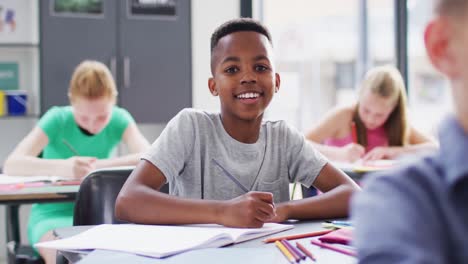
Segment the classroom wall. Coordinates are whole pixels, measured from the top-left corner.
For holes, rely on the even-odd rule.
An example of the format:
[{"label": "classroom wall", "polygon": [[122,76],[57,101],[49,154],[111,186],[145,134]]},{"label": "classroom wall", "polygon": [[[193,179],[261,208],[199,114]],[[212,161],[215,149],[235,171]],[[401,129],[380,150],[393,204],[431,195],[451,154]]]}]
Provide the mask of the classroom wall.
[{"label": "classroom wall", "polygon": [[20,117],[16,118],[2,117],[0,120],[0,135],[1,133],[0,142],[0,167],[3,167],[3,162],[16,145],[34,126],[36,122],[36,118]]},{"label": "classroom wall", "polygon": [[[212,97],[208,90],[207,81],[211,75],[209,66],[210,62],[209,37],[216,26],[225,21],[232,18],[238,17],[240,13],[240,0],[192,0],[192,83],[193,107],[213,111],[219,111],[219,102],[217,97]],[[34,127],[36,120],[32,118],[30,119],[0,119],[0,127],[2,136],[0,138],[0,161],[2,164],[8,154],[21,139]],[[139,128],[151,143],[157,138],[165,126],[165,124],[138,124]],[[5,210],[3,206],[0,206],[0,263],[6,263],[6,256],[5,227]],[[26,224],[30,206],[23,206],[20,211],[21,221],[22,240],[26,242]],[[120,148],[119,152],[125,152],[125,149]]]},{"label": "classroom wall", "polygon": [[193,97],[192,102],[193,107],[210,111],[219,111],[219,99],[210,94],[208,88],[208,79],[211,75],[210,68],[210,38],[211,34],[216,27],[227,20],[238,17],[240,13],[240,0],[193,0],[192,3],[192,77],[193,88],[192,93]]}]

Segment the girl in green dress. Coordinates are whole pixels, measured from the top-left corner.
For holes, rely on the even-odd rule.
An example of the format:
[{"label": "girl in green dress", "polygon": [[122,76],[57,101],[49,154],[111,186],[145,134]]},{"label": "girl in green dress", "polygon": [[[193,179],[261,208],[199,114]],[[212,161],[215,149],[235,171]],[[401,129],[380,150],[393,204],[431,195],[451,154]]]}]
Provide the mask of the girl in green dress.
[{"label": "girl in green dress", "polygon": [[[77,66],[71,79],[68,94],[71,106],[54,106],[44,114],[36,126],[17,146],[7,159],[4,165],[4,173],[11,175],[46,175],[67,177],[71,179],[81,179],[87,175],[93,170],[105,167],[133,165],[137,164],[141,153],[149,147],[149,143],[141,133],[131,115],[126,110],[116,106],[117,90],[111,74],[105,65],[96,61],[85,61]],[[31,211],[28,226],[28,235],[31,246],[36,243],[54,239],[51,231],[56,228],[72,225],[74,203],[33,204]],[[39,253],[47,263],[55,263],[55,251],[47,249],[38,249]],[[113,152],[121,141],[126,144],[130,154],[120,157],[112,157]],[[38,157],[42,151],[42,158]]]}]

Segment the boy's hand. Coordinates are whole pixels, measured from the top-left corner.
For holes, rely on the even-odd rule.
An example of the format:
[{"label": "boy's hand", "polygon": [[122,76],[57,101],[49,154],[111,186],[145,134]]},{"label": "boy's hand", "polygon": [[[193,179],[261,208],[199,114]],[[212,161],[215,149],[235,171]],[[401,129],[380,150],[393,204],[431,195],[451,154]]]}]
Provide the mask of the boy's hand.
[{"label": "boy's hand", "polygon": [[288,208],[286,203],[276,204],[276,216],[274,217],[270,220],[268,222],[278,223],[283,222],[289,219],[289,215]]},{"label": "boy's hand", "polygon": [[79,157],[75,156],[68,159],[67,160],[69,175],[71,172],[71,178],[76,179],[81,179],[88,175],[91,171],[95,169],[95,163],[97,159],[93,157]]},{"label": "boy's hand", "polygon": [[230,227],[246,227],[257,228],[262,227],[265,222],[270,222],[276,215],[276,210],[273,201],[273,194],[265,192],[250,192],[241,196],[224,202],[220,217],[220,221],[222,225]]},{"label": "boy's hand", "polygon": [[353,162],[361,158],[365,153],[365,149],[362,145],[354,143],[350,143],[342,147],[343,155],[343,161],[349,162]]}]

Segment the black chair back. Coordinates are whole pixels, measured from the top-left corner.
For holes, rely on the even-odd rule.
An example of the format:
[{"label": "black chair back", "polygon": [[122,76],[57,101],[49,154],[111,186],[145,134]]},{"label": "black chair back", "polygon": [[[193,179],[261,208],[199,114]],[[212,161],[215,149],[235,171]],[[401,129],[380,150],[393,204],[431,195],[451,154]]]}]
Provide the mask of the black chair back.
[{"label": "black chair back", "polygon": [[120,190],[130,174],[134,167],[118,168],[114,168],[98,170],[91,173],[85,178],[81,184],[78,192],[76,198],[74,213],[73,225],[95,225],[104,223],[108,224],[123,223],[114,217],[114,207],[115,201]]},{"label": "black chair back", "polygon": [[[115,217],[115,201],[123,185],[134,168],[135,167],[117,167],[105,169],[97,170],[89,174],[82,182],[76,197],[74,213],[73,225],[87,225],[110,224],[115,224],[124,223],[123,221],[119,220]],[[166,184],[161,189],[162,192],[168,193],[168,185]]]}]

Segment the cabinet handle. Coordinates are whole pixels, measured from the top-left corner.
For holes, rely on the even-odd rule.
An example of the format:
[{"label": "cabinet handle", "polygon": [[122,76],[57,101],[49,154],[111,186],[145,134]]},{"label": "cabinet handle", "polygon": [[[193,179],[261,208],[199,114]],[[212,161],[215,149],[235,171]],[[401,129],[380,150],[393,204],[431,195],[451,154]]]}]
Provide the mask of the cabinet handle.
[{"label": "cabinet handle", "polygon": [[129,57],[124,57],[124,87],[128,89],[129,87],[130,89],[130,81],[131,83],[130,74],[130,61]]},{"label": "cabinet handle", "polygon": [[110,63],[110,69],[112,76],[113,76],[115,81],[117,82],[118,78],[117,80],[117,68],[116,70],[117,64],[116,58],[114,55],[112,58],[111,56]]}]

